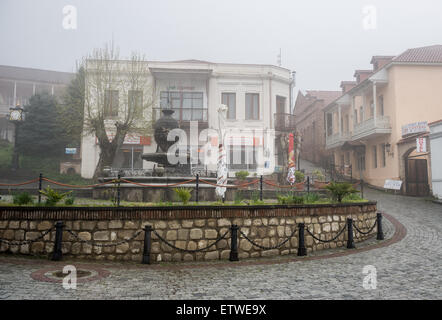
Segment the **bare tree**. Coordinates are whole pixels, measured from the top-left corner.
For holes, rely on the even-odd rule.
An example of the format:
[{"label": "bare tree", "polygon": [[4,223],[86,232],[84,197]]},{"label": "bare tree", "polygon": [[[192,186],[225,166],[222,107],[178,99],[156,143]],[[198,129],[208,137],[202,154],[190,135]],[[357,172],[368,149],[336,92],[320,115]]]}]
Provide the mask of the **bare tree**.
[{"label": "bare tree", "polygon": [[111,42],[103,48],[94,50],[92,54],[85,59],[86,81],[84,123],[84,134],[95,136],[100,149],[99,161],[95,170],[94,179],[100,174],[105,166],[111,166],[117,152],[123,144],[126,135],[131,134],[144,135],[150,133],[152,126],[152,113],[153,97],[150,80],[148,64],[142,55],[133,53],[129,60],[120,60],[118,51]]}]

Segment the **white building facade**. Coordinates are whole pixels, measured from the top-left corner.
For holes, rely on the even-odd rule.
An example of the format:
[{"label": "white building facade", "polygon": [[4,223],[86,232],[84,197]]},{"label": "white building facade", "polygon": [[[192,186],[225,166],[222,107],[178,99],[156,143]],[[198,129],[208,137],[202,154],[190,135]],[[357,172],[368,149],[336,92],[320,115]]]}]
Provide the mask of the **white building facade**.
[{"label": "white building facade", "polygon": [[431,175],[432,190],[433,196],[437,197],[440,200],[442,200],[442,166],[440,165],[442,162],[442,119],[429,124],[430,132],[430,139],[431,161],[432,166],[431,170],[432,177]]},{"label": "white building facade", "polygon": [[[216,63],[194,60],[172,62],[147,62],[149,71],[148,78],[149,87],[143,95],[151,95],[153,103],[152,112],[145,116],[157,121],[161,115],[161,110],[170,108],[175,111],[173,116],[187,135],[191,136],[190,126],[197,124],[198,145],[193,147],[200,152],[203,145],[211,144],[217,151],[218,139],[214,136],[219,128],[219,109],[222,104],[227,106],[226,118],[221,125],[228,133],[225,140],[229,162],[229,174],[232,175],[235,171],[246,170],[253,174],[273,174],[275,164],[280,163],[278,152],[274,151],[275,141],[280,133],[293,131],[290,111],[291,107],[293,81],[290,70],[278,66],[243,64]],[[142,136],[134,134],[127,137],[113,164],[113,168],[150,170],[155,164],[141,159],[141,154],[156,152],[157,148],[152,134]],[[100,149],[94,136],[84,135],[82,139],[81,154],[82,158],[81,175],[85,178],[91,178],[98,162]],[[204,164],[207,170],[216,170],[216,164]],[[233,156],[233,151],[237,151],[238,156]],[[116,95],[122,96],[123,92],[119,91]],[[195,145],[191,138],[189,145]],[[112,118],[108,125],[112,127]]]}]

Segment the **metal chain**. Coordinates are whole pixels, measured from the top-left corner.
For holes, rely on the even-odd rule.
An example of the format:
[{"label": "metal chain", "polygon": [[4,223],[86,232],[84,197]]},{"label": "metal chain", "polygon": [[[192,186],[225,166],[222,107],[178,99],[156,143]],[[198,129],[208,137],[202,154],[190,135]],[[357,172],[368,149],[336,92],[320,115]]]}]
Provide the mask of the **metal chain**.
[{"label": "metal chain", "polygon": [[346,229],[347,225],[345,225],[337,235],[333,238],[329,240],[323,240],[319,238],[318,238],[311,232],[310,231],[308,228],[305,228],[305,229],[307,232],[308,233],[315,239],[321,242],[322,242],[326,243],[331,242],[335,240],[342,234],[345,229]]},{"label": "metal chain", "polygon": [[276,249],[282,246],[283,245],[293,237],[297,230],[297,228],[295,228],[291,235],[279,244],[276,245],[271,247],[266,247],[258,244],[249,238],[248,238],[246,234],[240,230],[239,230],[242,236],[253,245],[263,250],[267,250]]},{"label": "metal chain", "polygon": [[367,232],[365,232],[361,231],[356,225],[353,221],[353,227],[360,233],[364,235],[371,233],[376,225],[377,225],[377,221],[376,219],[372,227],[371,226]]},{"label": "metal chain", "polygon": [[128,242],[131,241],[137,237],[143,230],[140,230],[135,233],[131,238],[117,242],[106,244],[102,244],[94,242],[95,241],[85,240],[81,239],[76,233],[69,229],[66,229],[66,231],[72,235],[80,242],[89,244],[96,247],[106,247],[117,246]]},{"label": "metal chain", "polygon": [[2,242],[6,243],[10,245],[22,245],[32,243],[37,241],[41,239],[54,229],[54,227],[51,228],[45,231],[38,237],[32,240],[21,240],[23,241],[12,240],[0,239],[0,242]]},{"label": "metal chain", "polygon": [[157,230],[152,230],[154,233],[159,239],[159,240],[163,242],[167,245],[176,250],[184,252],[193,253],[202,251],[206,250],[211,247],[218,243],[220,240],[224,239],[229,232],[231,230],[226,231],[224,235],[218,238],[215,242],[204,248],[203,248],[192,250],[185,249],[179,248],[170,243],[159,235],[156,231]]}]

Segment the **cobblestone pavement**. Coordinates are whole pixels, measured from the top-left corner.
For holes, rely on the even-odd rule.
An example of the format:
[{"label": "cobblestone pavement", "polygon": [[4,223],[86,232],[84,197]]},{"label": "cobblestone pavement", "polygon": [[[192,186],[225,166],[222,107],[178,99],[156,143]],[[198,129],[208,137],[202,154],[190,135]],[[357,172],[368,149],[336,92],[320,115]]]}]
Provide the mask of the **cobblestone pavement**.
[{"label": "cobblestone pavement", "polygon": [[[228,262],[194,265],[163,265],[147,266],[139,264],[97,263],[87,263],[92,267],[105,269],[109,275],[94,281],[79,283],[76,290],[65,290],[60,283],[43,282],[30,277],[36,271],[50,267],[59,269],[69,262],[55,263],[46,260],[5,256],[0,256],[0,299],[223,299],[400,299],[442,299],[442,241],[442,206],[425,199],[391,195],[367,188],[365,197],[378,201],[378,207],[398,220],[407,230],[405,237],[400,241],[387,246],[335,257],[307,259],[279,262],[275,259],[241,264]],[[365,276],[362,271],[365,265],[374,265],[377,270],[377,288],[372,290],[364,289],[362,285]],[[384,228],[389,239],[393,233],[393,225],[384,218]],[[377,241],[373,239],[364,244],[357,244],[358,247],[367,246]],[[332,252],[328,250],[320,253],[321,257]],[[350,251],[347,249],[340,249],[336,252]]]}]

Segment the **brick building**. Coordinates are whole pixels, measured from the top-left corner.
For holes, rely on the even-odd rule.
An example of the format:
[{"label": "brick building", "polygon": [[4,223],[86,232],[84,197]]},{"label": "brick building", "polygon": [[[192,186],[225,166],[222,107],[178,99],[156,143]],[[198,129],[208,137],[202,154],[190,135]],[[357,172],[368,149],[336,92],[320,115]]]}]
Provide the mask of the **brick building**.
[{"label": "brick building", "polygon": [[340,91],[316,91],[310,90],[303,94],[300,90],[298,93],[294,109],[295,121],[297,130],[301,135],[302,140],[301,147],[301,158],[320,164],[326,159],[325,144],[325,134],[324,115],[323,108],[342,94]]}]

